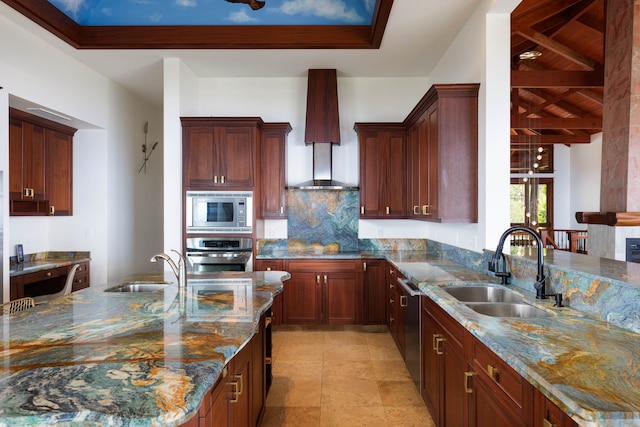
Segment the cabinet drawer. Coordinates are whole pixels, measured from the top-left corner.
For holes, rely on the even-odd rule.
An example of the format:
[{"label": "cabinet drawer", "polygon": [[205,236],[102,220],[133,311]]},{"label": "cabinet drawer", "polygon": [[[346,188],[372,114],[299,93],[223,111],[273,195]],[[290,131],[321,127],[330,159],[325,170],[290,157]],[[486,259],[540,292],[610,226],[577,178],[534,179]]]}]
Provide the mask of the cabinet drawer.
[{"label": "cabinet drawer", "polygon": [[523,378],[511,368],[494,353],[476,339],[474,339],[472,353],[474,370],[488,379],[490,384],[494,384],[512,400],[518,407],[522,408],[523,404]]},{"label": "cabinet drawer", "polygon": [[323,272],[338,272],[342,271],[353,272],[357,271],[357,266],[358,260],[288,260],[286,263],[286,268],[294,271],[318,273]]},{"label": "cabinet drawer", "polygon": [[29,284],[43,281],[58,277],[65,276],[67,275],[67,269],[66,265],[65,267],[59,267],[55,268],[32,273],[26,274],[23,277],[23,284]]},{"label": "cabinet drawer", "polygon": [[282,260],[276,259],[270,260],[266,260],[263,259],[255,261],[255,271],[282,271]]},{"label": "cabinet drawer", "polygon": [[463,348],[464,344],[464,339],[467,333],[466,329],[461,325],[447,313],[443,310],[432,300],[426,296],[422,296],[421,300],[423,311],[435,318],[438,322],[448,333],[458,347]]}]

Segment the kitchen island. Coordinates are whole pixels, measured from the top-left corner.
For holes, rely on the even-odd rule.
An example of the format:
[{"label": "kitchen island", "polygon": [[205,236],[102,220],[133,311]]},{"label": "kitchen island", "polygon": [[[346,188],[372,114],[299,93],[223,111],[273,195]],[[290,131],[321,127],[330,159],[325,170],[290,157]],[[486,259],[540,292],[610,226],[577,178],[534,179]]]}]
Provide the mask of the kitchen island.
[{"label": "kitchen island", "polygon": [[[95,286],[22,312],[1,317],[3,350],[0,374],[0,425],[121,425],[125,426],[180,425],[197,416],[202,400],[218,380],[227,364],[257,332],[259,319],[272,304],[273,296],[282,291],[282,281],[288,278],[287,272],[225,273],[205,278],[201,276],[190,279],[186,289],[178,290],[174,274],[142,275],[129,279],[129,283],[154,282],[171,283],[162,290],[146,292],[104,292],[122,282]],[[214,292],[222,286],[228,292]]]}]

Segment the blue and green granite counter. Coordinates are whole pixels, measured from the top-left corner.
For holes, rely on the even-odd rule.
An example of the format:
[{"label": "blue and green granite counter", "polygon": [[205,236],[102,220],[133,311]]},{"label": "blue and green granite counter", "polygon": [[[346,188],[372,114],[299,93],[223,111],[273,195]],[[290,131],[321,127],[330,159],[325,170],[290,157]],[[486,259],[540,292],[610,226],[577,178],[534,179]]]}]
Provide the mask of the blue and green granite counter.
[{"label": "blue and green granite counter", "polygon": [[481,315],[455,299],[442,289],[447,286],[499,283],[486,269],[487,262],[493,252],[478,253],[431,241],[407,245],[390,239],[388,246],[378,241],[361,241],[361,251],[343,254],[301,250],[278,241],[264,243],[258,258],[382,258],[390,262],[410,280],[483,343],[582,426],[640,426],[640,265],[546,249],[545,257],[548,293],[561,292],[564,296],[566,308],[554,308],[552,300],[536,300],[533,284],[536,273],[536,251],[515,247],[507,258],[512,276],[509,288],[521,294],[526,301],[551,313],[549,317],[532,319],[498,318]]},{"label": "blue and green granite counter", "polygon": [[[261,314],[270,306],[274,295],[282,291],[282,281],[290,276],[285,272],[258,272],[254,273],[217,273],[215,278],[191,277],[187,288],[181,291],[173,284],[163,291],[136,293],[103,292],[109,285],[96,286],[22,312],[0,317],[2,347],[2,366],[0,370],[0,425],[46,425],[60,423],[67,425],[101,425],[128,426],[179,425],[195,415],[205,393],[214,385],[224,366],[254,334]],[[174,275],[157,274],[134,277],[129,281],[176,282]],[[214,290],[222,287],[232,292],[213,292],[197,295],[194,290],[208,287]]]}]

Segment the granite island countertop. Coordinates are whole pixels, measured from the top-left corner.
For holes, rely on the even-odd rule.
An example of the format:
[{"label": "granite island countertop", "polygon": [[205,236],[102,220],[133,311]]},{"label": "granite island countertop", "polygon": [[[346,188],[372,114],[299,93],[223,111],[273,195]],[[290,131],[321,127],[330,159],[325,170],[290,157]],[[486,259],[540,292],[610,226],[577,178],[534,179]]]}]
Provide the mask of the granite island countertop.
[{"label": "granite island countertop", "polygon": [[10,257],[10,277],[14,277],[23,275],[70,265],[78,263],[91,261],[90,252],[45,252],[41,253],[25,255],[25,261],[22,263],[15,262],[15,257]]},{"label": "granite island countertop", "polygon": [[[0,425],[48,425],[52,424],[81,425],[93,424],[130,426],[179,425],[195,415],[204,395],[215,383],[225,365],[254,334],[261,314],[270,306],[274,295],[282,291],[282,281],[289,277],[288,272],[219,273],[212,277],[193,277],[185,291],[172,284],[163,291],[132,293],[103,292],[116,283],[92,287],[22,312],[0,317],[3,365],[0,369]],[[129,281],[176,282],[172,274],[134,276]],[[237,291],[199,295],[193,290],[222,285],[241,288]],[[235,297],[239,294],[244,301],[239,309]]]}]

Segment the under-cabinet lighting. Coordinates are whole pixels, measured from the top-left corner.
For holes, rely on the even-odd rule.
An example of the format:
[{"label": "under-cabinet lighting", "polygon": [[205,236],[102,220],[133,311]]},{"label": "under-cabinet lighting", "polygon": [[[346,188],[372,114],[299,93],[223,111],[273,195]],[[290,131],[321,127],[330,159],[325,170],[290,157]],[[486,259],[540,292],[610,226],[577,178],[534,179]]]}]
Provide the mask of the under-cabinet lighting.
[{"label": "under-cabinet lighting", "polygon": [[59,113],[54,112],[43,108],[41,107],[27,107],[27,110],[33,112],[38,112],[42,114],[53,116],[57,118],[69,121],[72,119]]}]

